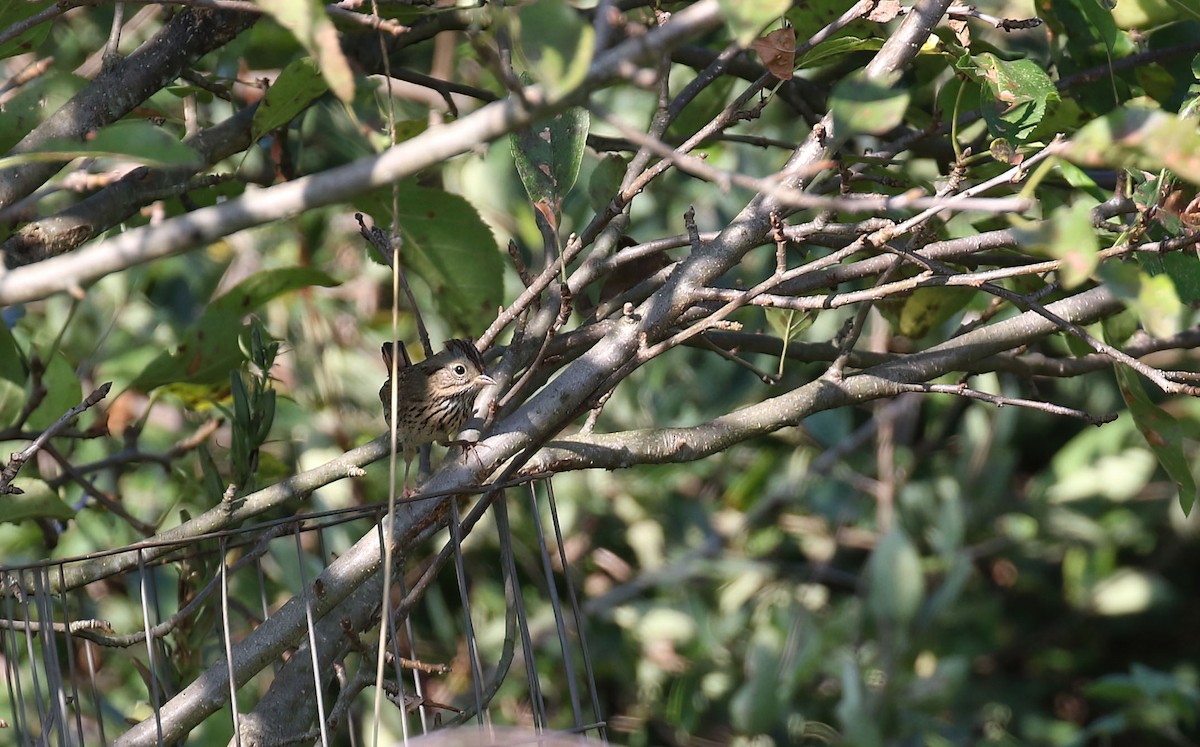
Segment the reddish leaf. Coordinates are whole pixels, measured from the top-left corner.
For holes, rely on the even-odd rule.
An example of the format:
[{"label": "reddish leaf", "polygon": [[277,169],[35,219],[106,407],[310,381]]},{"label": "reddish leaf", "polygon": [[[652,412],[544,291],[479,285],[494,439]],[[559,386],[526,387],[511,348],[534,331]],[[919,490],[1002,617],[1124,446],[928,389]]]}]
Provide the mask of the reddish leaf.
[{"label": "reddish leaf", "polygon": [[769,72],[781,80],[788,80],[792,78],[795,65],[795,32],[790,26],[769,33],[751,43],[750,48],[757,53],[760,59]]}]

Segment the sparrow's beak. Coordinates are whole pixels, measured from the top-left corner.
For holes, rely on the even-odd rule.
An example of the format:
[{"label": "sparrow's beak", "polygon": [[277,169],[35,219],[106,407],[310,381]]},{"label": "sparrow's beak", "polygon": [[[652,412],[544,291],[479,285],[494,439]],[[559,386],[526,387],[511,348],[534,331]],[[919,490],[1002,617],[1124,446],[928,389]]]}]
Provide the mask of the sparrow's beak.
[{"label": "sparrow's beak", "polygon": [[474,383],[479,386],[483,386],[496,385],[497,383],[493,378],[486,374],[481,374],[474,378]]}]

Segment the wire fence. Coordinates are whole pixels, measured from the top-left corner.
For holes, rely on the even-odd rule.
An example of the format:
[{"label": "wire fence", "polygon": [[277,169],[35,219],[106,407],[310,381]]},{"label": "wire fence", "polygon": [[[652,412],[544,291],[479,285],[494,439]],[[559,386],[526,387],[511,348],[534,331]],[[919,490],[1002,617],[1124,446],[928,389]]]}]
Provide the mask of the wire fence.
[{"label": "wire fence", "polygon": [[[487,494],[460,508],[460,498],[442,498],[446,527],[430,526],[423,543],[398,551],[386,596],[369,588],[329,605],[321,575],[363,537],[374,535],[383,548],[386,504],[301,515],[168,543],[150,541],[87,556],[0,567],[0,647],[6,686],[0,696],[0,742],[17,745],[89,745],[180,744],[174,713],[204,714],[184,734],[187,744],[372,744],[379,727],[372,720],[377,680],[386,700],[384,737],[403,742],[443,727],[464,724],[518,724],[536,731],[563,730],[605,738],[593,664],[552,487],[547,483]],[[304,631],[276,649],[257,641],[278,642],[272,624],[286,605],[304,605]],[[136,562],[71,588],[78,565],[99,563],[136,552]],[[509,510],[520,513],[522,541],[515,541]],[[380,681],[375,664],[383,640],[385,669]],[[505,599],[477,603],[502,587]]]}]

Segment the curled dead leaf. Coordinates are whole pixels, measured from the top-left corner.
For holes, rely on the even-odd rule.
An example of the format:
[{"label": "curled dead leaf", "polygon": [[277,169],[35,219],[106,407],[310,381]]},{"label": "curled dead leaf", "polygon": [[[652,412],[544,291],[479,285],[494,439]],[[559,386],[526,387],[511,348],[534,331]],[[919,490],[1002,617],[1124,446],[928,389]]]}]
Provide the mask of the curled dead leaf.
[{"label": "curled dead leaf", "polygon": [[795,64],[795,37],[794,28],[786,27],[769,33],[751,43],[750,47],[759,57],[763,64],[772,75],[781,80],[788,80],[792,78]]}]

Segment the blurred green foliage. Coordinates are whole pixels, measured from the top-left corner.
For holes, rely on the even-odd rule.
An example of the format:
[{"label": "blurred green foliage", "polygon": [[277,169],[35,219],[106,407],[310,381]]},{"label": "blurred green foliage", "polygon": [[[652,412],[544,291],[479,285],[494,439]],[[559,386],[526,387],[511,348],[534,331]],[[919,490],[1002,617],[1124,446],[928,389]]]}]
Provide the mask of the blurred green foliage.
[{"label": "blurred green foliage", "polygon": [[[600,708],[613,740],[630,745],[756,744],[977,745],[1193,744],[1200,739],[1200,647],[1193,632],[1200,608],[1190,568],[1200,560],[1200,517],[1191,508],[1200,404],[1150,395],[1133,374],[1102,370],[1067,379],[985,372],[974,387],[1122,417],[1100,429],[1048,414],[939,395],[907,395],[866,408],[833,410],[692,464],[560,475],[552,481],[573,581],[583,603]],[[108,276],[78,298],[47,298],[0,332],[0,427],[46,428],[97,382],[114,381],[127,397],[81,419],[81,432],[107,417],[108,438],[74,438],[63,451],[77,465],[111,456],[128,433],[146,453],[163,453],[219,410],[228,419],[209,446],[169,463],[127,465],[96,478],[137,519],[163,529],[209,509],[230,480],[245,491],[317,465],[384,432],[376,391],[386,374],[375,352],[393,334],[391,273],[369,257],[352,216],[357,209],[394,234],[435,340],[481,332],[495,309],[523,289],[499,247],[511,239],[528,255],[544,243],[521,178],[537,171],[502,143],[485,144],[430,173],[340,206],[239,233],[205,249]],[[1046,173],[1038,199],[1047,224],[1029,234],[1028,250],[1073,261],[1068,286],[1093,280],[1098,249],[1087,212],[1100,198],[1093,170],[1134,167],[1142,207],[1172,185],[1196,183],[1196,63],[1178,56],[1130,68],[1114,64],[1141,49],[1165,49],[1200,37],[1193,3],[1050,1],[1036,7],[1051,34],[977,28],[972,50],[943,30],[895,86],[863,87],[851,76],[895,27],[861,21],[801,58],[802,73],[827,92],[849,135],[863,136],[979,110],[941,154],[865,168],[885,194],[936,185],[946,153],[968,142],[1004,142],[975,154],[973,176],[991,177],[1059,131],[1077,135],[1070,151]],[[319,67],[322,40],[264,20],[201,66],[208,82],[232,85],[245,66],[284,70],[255,119],[254,146],[217,167],[254,183],[318,173],[387,147],[388,107],[372,79]],[[783,380],[774,385],[703,350],[684,347],[635,371],[606,405],[598,427],[608,431],[695,424],[781,393],[820,374],[824,365],[746,356]],[[31,502],[0,516],[6,562],[89,553],[143,538],[49,465],[30,464],[22,474]],[[7,56],[32,43],[55,65],[8,102],[0,124],[0,146],[6,149],[82,85],[71,71],[103,44],[112,10],[98,9],[46,24],[0,49]],[[565,675],[536,548],[535,510],[548,526],[549,495],[510,490],[512,531],[536,650],[529,653],[558,726],[570,725]],[[498,12],[497,25],[517,31],[519,58],[551,89],[569,88],[583,76],[595,39],[570,2],[543,2]],[[1101,276],[1128,297],[1137,322],[1166,334],[1194,327],[1198,268],[1195,252],[1140,259]],[[721,192],[687,174],[669,170],[632,206],[628,233],[640,239],[679,234],[689,207],[705,227],[726,225],[752,195],[743,185]],[[586,225],[619,186],[623,158],[586,149],[578,138],[551,195],[564,237]],[[500,656],[507,610],[491,516],[465,557],[476,634],[487,663]],[[980,296],[927,288],[887,312],[883,335],[943,339],[968,312],[987,309]],[[466,667],[457,587],[446,573],[412,619],[421,657]],[[832,340],[854,307],[783,319],[747,307],[732,317],[745,328],[804,343]],[[342,508],[387,497],[387,469],[377,464],[363,479],[330,484],[287,510]],[[181,89],[153,100],[162,123],[126,122],[113,128],[124,146],[137,146],[147,127],[179,137],[200,89]],[[222,654],[211,646],[211,619],[198,618],[172,638],[172,664],[181,683]],[[715,139],[701,147],[708,164],[746,174],[773,173],[780,153]],[[681,139],[706,122],[741,88],[731,76],[710,88],[665,132]],[[730,2],[739,12],[708,46],[751,38],[787,8]],[[795,143],[804,133],[793,111],[768,106],[738,133]],[[593,99],[632,122],[649,119],[655,92],[613,85]],[[273,602],[302,588],[296,555],[278,551],[264,562]],[[115,708],[133,719],[148,716],[140,677],[101,681]],[[243,180],[165,198],[162,210],[171,216],[242,192]],[[495,702],[500,717],[520,723],[530,682],[515,665]],[[127,631],[142,627],[131,598],[113,593],[94,600],[94,614]],[[798,3],[787,13],[805,38],[840,13],[845,3]],[[179,589],[178,608],[211,568],[157,570],[159,589]],[[399,100],[394,137],[412,137],[430,125],[426,107]],[[937,229],[941,239],[1005,226],[997,216],[958,216]],[[494,95],[505,90],[462,46],[461,76]],[[722,280],[745,287],[770,272],[769,260],[755,255]],[[1112,65],[1098,81],[1058,91],[1053,79]],[[188,744],[225,743],[229,718],[216,718]],[[333,555],[369,527],[346,525],[325,538]],[[33,518],[66,522],[52,549]],[[209,126],[233,110],[216,98],[201,108]],[[415,322],[401,298],[400,339],[415,341]],[[469,692],[461,670],[444,688],[451,699]],[[46,389],[41,405],[17,422],[38,385]],[[231,591],[248,608],[259,602],[248,584]],[[1033,9],[994,3],[990,11],[1024,17]],[[120,148],[80,148],[79,156],[114,157]],[[1063,355],[1069,343],[1055,337],[1041,351]],[[671,75],[685,80],[693,71],[676,62]],[[595,120],[592,134],[620,136]],[[11,2],[23,14],[43,5]],[[302,7],[328,23],[318,4]]]}]

